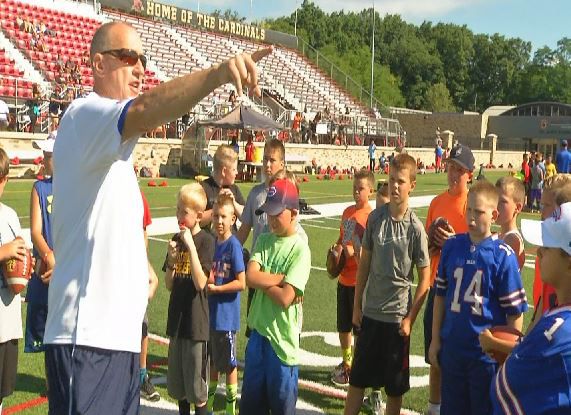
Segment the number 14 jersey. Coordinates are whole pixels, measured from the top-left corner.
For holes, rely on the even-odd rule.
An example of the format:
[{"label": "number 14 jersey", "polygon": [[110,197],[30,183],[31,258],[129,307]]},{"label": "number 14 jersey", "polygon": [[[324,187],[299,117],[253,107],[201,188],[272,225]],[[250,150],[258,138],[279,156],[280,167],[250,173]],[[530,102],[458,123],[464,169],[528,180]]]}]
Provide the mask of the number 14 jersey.
[{"label": "number 14 jersey", "polygon": [[489,359],[483,352],[479,344],[478,336],[482,330],[498,325],[506,325],[507,315],[516,315],[527,311],[527,301],[519,270],[516,256],[512,249],[495,235],[491,236],[474,245],[467,233],[456,235],[448,240],[443,247],[436,282],[436,295],[445,297],[445,315],[441,331],[441,340],[460,354],[470,359]]}]

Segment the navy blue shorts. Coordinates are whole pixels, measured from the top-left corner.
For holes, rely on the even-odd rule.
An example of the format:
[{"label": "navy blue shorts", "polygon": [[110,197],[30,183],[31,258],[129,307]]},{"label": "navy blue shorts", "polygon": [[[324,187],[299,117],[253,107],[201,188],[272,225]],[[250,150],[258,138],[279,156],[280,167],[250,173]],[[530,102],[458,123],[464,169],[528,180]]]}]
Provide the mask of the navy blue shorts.
[{"label": "navy blue shorts", "polygon": [[139,365],[139,354],[125,351],[114,351],[83,346],[47,344],[46,349],[46,366],[49,389],[49,415],[79,414],[86,415],[135,415],[139,414],[140,388]]},{"label": "navy blue shorts", "polygon": [[458,356],[458,351],[443,345],[439,355],[439,359],[441,370],[441,415],[451,415],[462,414],[469,415],[488,414],[492,413],[492,405],[490,395],[490,387],[497,368],[496,364],[473,358]]},{"label": "navy blue shorts", "polygon": [[46,304],[39,304],[28,302],[27,308],[24,353],[31,353],[44,352],[45,348],[43,341],[48,309]]},{"label": "navy blue shorts", "polygon": [[295,414],[298,391],[298,367],[283,364],[274,351],[268,339],[260,335],[257,331],[253,330],[250,335],[246,349],[245,364],[239,412],[243,414],[270,415],[282,415]]},{"label": "navy blue shorts", "polygon": [[424,342],[425,362],[430,365],[431,363],[429,359],[429,349],[432,338],[433,309],[434,300],[436,289],[435,287],[430,287],[427,297],[423,319],[424,335]]}]

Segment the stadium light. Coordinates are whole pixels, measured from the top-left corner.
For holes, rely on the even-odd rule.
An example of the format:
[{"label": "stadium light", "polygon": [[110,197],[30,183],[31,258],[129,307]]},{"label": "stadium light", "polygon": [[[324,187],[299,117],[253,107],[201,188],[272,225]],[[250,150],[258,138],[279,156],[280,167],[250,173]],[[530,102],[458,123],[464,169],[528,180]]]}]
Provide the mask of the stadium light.
[{"label": "stadium light", "polygon": [[373,0],[372,4],[373,4],[372,12],[373,16],[373,21],[372,42],[372,49],[371,70],[371,78],[370,99],[370,107],[373,108],[373,104],[374,82],[374,68],[375,46],[375,11],[374,0]]}]

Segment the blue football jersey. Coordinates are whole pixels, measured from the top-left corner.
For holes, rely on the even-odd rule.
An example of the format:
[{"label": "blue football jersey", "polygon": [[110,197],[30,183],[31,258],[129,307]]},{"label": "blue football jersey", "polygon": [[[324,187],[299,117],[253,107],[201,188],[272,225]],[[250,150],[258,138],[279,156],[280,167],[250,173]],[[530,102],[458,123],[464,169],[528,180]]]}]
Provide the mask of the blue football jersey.
[{"label": "blue football jersey", "polygon": [[445,315],[441,331],[441,340],[456,350],[459,354],[471,359],[490,360],[488,356],[484,354],[479,344],[478,336],[483,329],[506,324],[506,316],[519,314],[527,311],[527,301],[518,266],[516,255],[510,247],[494,235],[475,245],[471,241],[468,233],[456,235],[448,240],[443,247],[436,282],[436,295],[445,296]]},{"label": "blue football jersey", "polygon": [[571,413],[571,306],[563,306],[546,313],[516,347],[498,372],[491,386],[491,396],[494,414],[523,415],[530,415],[547,414],[554,415]]}]

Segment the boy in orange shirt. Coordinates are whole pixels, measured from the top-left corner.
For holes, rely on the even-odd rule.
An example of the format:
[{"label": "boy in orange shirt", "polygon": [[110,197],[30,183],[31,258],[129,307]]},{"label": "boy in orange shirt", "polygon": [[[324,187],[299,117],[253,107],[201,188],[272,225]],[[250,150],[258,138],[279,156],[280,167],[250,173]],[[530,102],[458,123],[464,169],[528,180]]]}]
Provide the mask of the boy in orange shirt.
[{"label": "boy in orange shirt", "polygon": [[352,361],[352,321],[357,269],[358,265],[361,243],[369,214],[372,209],[369,203],[369,197],[373,192],[375,179],[372,171],[362,170],[355,174],[353,182],[353,196],[356,203],[348,207],[343,211],[339,238],[337,242],[339,249],[343,249],[345,253],[346,263],[340,274],[337,289],[337,327],[341,346],[343,361],[332,371],[331,380],[335,385],[345,387],[349,386],[349,378]]},{"label": "boy in orange shirt", "polygon": [[[440,259],[441,248],[447,239],[457,233],[466,233],[468,229],[465,217],[467,203],[468,185],[473,175],[475,159],[469,147],[459,144],[452,149],[448,158],[444,160],[447,167],[447,173],[448,189],[433,199],[429,207],[426,222],[426,228],[428,232],[435,221],[440,218],[446,219],[448,223],[448,228],[438,228],[433,232],[434,236],[433,241],[429,240],[430,266],[430,288],[426,304],[424,318],[425,362],[430,364],[428,353],[432,336],[432,321],[434,297],[435,292],[434,285]],[[429,401],[427,415],[438,415],[440,411],[440,369],[431,365],[429,375]]]}]

